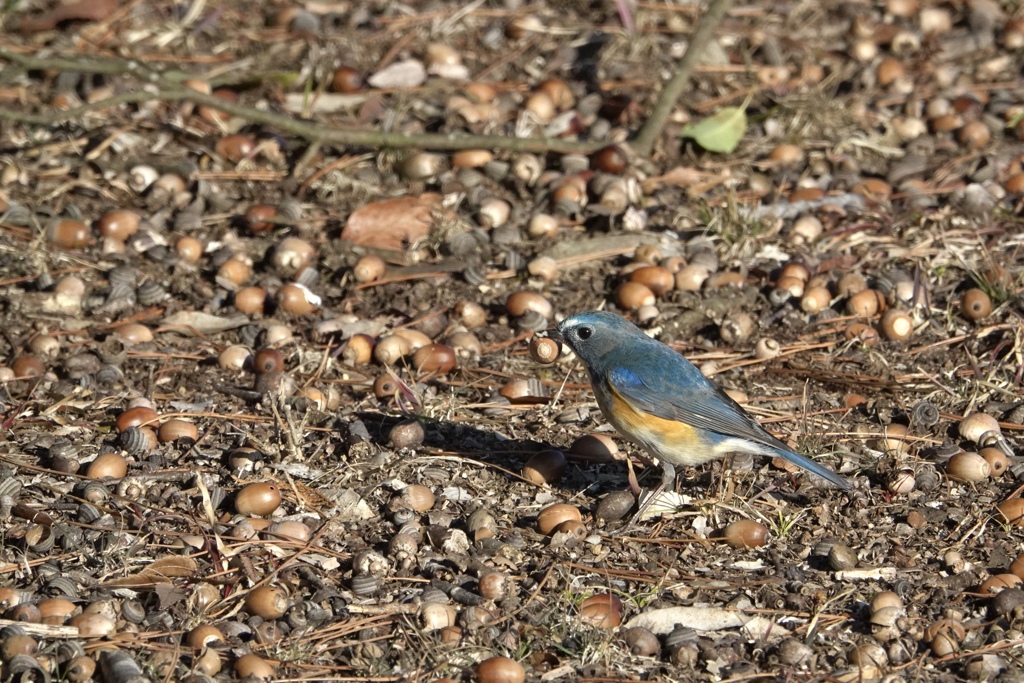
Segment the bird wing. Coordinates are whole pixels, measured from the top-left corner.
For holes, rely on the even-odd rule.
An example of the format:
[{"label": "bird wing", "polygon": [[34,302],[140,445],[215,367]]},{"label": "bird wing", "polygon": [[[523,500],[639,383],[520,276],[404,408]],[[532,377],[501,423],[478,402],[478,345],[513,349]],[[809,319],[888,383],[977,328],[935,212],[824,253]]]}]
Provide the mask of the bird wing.
[{"label": "bird wing", "polygon": [[648,364],[639,372],[619,367],[612,370],[608,376],[612,388],[637,409],[663,419],[676,421],[719,434],[746,439],[773,449],[789,450],[787,446],[770,435],[731,398],[708,380],[696,368],[680,367],[671,359],[671,369],[663,372],[665,365],[657,363]]}]

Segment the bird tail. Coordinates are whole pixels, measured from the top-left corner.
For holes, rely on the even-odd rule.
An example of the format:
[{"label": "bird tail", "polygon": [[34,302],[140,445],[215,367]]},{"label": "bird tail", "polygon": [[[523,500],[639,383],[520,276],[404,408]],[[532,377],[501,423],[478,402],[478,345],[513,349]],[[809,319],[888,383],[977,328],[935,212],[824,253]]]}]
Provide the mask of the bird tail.
[{"label": "bird tail", "polygon": [[775,455],[782,458],[787,461],[799,466],[820,477],[826,480],[838,488],[845,490],[850,490],[852,486],[851,482],[845,477],[814,461],[809,458],[787,450],[781,449],[773,449]]}]

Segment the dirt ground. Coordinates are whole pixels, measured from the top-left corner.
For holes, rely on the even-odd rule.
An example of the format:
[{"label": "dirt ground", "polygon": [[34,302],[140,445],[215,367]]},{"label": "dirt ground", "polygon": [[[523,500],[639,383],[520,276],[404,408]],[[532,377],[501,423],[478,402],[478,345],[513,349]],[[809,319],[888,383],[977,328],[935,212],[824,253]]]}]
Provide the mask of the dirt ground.
[{"label": "dirt ground", "polygon": [[[1024,510],[1017,448],[1024,425],[1021,195],[1024,191],[1024,17],[1016,3],[895,0],[849,3],[756,3],[731,7],[649,155],[633,146],[694,33],[702,7],[660,2],[193,3],[9,2],[0,47],[0,645],[4,680],[25,681],[543,681],[1024,681]],[[662,476],[603,420],[581,364],[569,353],[546,365],[530,357],[533,336],[578,310],[614,309],[685,355],[782,441],[851,479],[850,492],[824,487],[782,461],[737,456],[680,471],[674,490],[634,526],[629,468],[649,490]]]}]

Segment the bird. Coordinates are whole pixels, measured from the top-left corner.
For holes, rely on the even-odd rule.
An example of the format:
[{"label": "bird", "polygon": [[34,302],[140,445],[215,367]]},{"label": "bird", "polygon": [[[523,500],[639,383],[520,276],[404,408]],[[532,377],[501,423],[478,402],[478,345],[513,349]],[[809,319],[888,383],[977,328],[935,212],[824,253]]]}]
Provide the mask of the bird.
[{"label": "bird", "polygon": [[[564,318],[548,336],[569,347],[586,367],[597,402],[605,418],[621,434],[641,447],[662,466],[663,478],[655,494],[674,485],[676,465],[693,466],[736,452],[779,457],[811,472],[844,491],[853,488],[848,479],[807,457],[794,452],[785,444],[771,435],[735,401],[707,378],[682,355],[665,344],[650,337],[627,319],[609,311],[586,311]],[[653,493],[634,518],[638,519],[646,506],[656,497]]]}]

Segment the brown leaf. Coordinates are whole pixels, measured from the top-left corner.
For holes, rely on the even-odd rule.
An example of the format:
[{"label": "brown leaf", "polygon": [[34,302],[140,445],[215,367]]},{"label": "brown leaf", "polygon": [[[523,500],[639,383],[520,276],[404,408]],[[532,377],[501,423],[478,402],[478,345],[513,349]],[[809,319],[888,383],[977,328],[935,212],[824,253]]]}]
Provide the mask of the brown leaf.
[{"label": "brown leaf", "polygon": [[689,167],[677,166],[662,175],[649,178],[643,182],[643,187],[644,191],[651,192],[662,186],[667,185],[685,188],[695,184],[701,181],[705,174],[693,167]]},{"label": "brown leaf", "polygon": [[177,556],[169,556],[158,559],[135,574],[123,577],[115,578],[105,581],[103,585],[122,587],[145,588],[170,584],[173,577],[181,578],[194,576],[198,570],[198,566],[195,561],[190,558]]},{"label": "brown leaf", "polygon": [[187,596],[184,590],[176,586],[165,584],[155,586],[155,591],[159,601],[159,608],[163,610],[168,608],[178,602],[184,600]]},{"label": "brown leaf", "polygon": [[83,1],[69,4],[60,4],[48,11],[36,16],[23,18],[18,25],[21,33],[32,33],[54,29],[62,22],[74,20],[89,21],[95,21],[105,19],[117,9],[118,0],[81,0]]},{"label": "brown leaf", "polygon": [[351,214],[340,237],[360,245],[396,251],[403,249],[427,236],[432,223],[432,213],[440,207],[441,196],[433,193],[428,193],[415,197],[406,197],[384,200],[365,205]]},{"label": "brown leaf", "polygon": [[191,558],[179,556],[168,556],[156,560],[147,567],[145,571],[154,572],[158,572],[164,576],[171,577],[187,577],[195,575],[198,569],[197,563]]},{"label": "brown leaf", "polygon": [[157,573],[150,573],[143,569],[140,573],[127,576],[109,579],[104,582],[100,585],[112,587],[141,588],[152,588],[157,585],[171,583],[170,579]]}]

